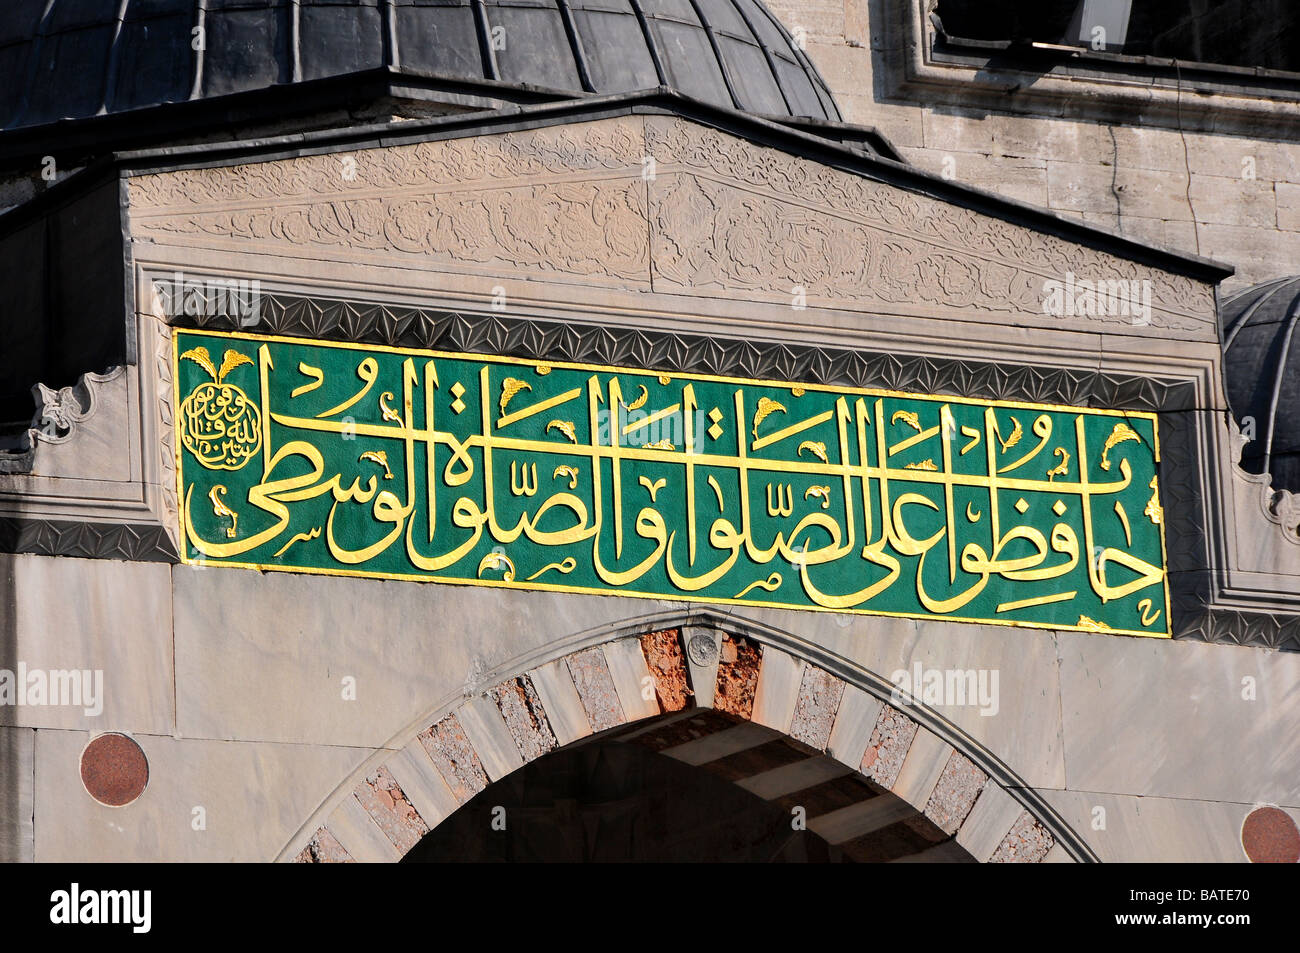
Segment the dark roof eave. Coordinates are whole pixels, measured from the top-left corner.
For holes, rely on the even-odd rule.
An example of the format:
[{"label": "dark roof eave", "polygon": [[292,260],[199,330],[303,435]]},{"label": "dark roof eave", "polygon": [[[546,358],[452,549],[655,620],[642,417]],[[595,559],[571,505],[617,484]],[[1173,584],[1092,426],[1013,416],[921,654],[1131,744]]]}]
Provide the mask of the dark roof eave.
[{"label": "dark roof eave", "polygon": [[867,144],[876,155],[906,164],[906,161],[893,144],[877,127],[840,121],[803,117],[786,117],[758,114],[760,117],[791,128],[803,131],[809,131],[823,138],[843,143],[847,140],[859,140]]},{"label": "dark roof eave", "polygon": [[1148,245],[1031,205],[951,181],[896,160],[867,153],[778,122],[697,101],[672,90],[658,89],[566,100],[363,127],[300,133],[257,140],[113,153],[22,206],[0,216],[0,234],[73,189],[93,185],[101,176],[225,165],[240,159],[266,159],[493,133],[634,114],[664,114],[678,116],[845,171],[931,197],[1192,279],[1217,284],[1235,273],[1234,267],[1210,259]]},{"label": "dark roof eave", "polygon": [[292,84],[285,83],[219,96],[165,103],[125,111],[0,130],[0,168],[31,164],[32,159],[52,154],[59,158],[92,150],[148,148],[138,144],[206,133],[233,124],[279,121],[331,111],[366,108],[386,98],[421,99],[467,110],[496,110],[504,103],[536,103],[572,99],[573,92],[490,80],[473,80],[398,67],[383,67]]}]

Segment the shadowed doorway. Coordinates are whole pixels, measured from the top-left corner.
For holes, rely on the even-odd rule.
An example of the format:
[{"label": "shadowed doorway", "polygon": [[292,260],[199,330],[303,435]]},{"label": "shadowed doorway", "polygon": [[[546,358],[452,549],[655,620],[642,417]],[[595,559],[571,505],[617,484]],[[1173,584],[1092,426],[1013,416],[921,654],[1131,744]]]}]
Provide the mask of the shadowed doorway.
[{"label": "shadowed doorway", "polygon": [[918,860],[957,862],[972,860],[952,839],[896,796],[784,735],[711,711],[697,711],[689,717],[670,716],[598,735],[543,756],[484,789],[420,841],[405,858],[407,862],[855,862]]}]

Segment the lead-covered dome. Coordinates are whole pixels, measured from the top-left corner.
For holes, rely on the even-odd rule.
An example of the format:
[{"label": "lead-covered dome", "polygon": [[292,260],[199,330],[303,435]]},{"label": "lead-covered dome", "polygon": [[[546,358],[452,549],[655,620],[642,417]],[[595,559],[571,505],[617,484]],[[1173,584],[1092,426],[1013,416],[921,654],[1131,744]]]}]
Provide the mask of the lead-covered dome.
[{"label": "lead-covered dome", "polygon": [[1300,320],[1300,276],[1260,284],[1225,301],[1220,310],[1223,333],[1227,396],[1236,421],[1250,441],[1243,448],[1242,467],[1251,473],[1271,473],[1273,489],[1300,492],[1300,334],[1296,326]]},{"label": "lead-covered dome", "polygon": [[665,86],[706,102],[764,115],[836,120],[840,117],[826,85],[785,28],[758,0],[4,0],[0,24],[0,131],[128,111],[383,69],[508,90],[530,88],[573,94],[616,93]]}]

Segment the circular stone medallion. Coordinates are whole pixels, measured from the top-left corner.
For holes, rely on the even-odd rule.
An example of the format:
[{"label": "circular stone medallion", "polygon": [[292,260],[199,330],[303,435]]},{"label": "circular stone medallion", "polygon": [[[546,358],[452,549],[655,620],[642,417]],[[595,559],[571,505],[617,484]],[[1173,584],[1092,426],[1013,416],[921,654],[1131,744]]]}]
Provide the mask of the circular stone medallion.
[{"label": "circular stone medallion", "polygon": [[1255,809],[1247,816],[1242,825],[1241,838],[1243,849],[1250,860],[1255,863],[1296,863],[1300,858],[1300,829],[1289,814],[1277,807],[1267,806]]},{"label": "circular stone medallion", "polygon": [[81,779],[88,793],[102,804],[118,807],[130,804],[144,792],[149,779],[149,767],[144,752],[134,740],[121,733],[105,733],[91,740],[82,753],[80,764]]}]

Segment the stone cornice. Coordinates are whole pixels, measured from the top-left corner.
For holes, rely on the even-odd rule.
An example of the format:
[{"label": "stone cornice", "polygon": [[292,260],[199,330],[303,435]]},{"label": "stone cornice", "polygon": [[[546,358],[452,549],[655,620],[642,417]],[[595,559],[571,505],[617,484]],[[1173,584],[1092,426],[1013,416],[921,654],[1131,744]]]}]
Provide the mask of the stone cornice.
[{"label": "stone cornice", "polygon": [[307,338],[562,361],[632,366],[646,369],[895,389],[920,393],[1152,411],[1185,410],[1195,405],[1194,384],[1184,379],[1129,376],[1090,370],[1051,369],[824,347],[807,346],[573,324],[488,314],[473,314],[266,292],[261,298],[260,319],[254,324],[230,315],[174,319],[174,325],[215,330],[240,330]]}]

